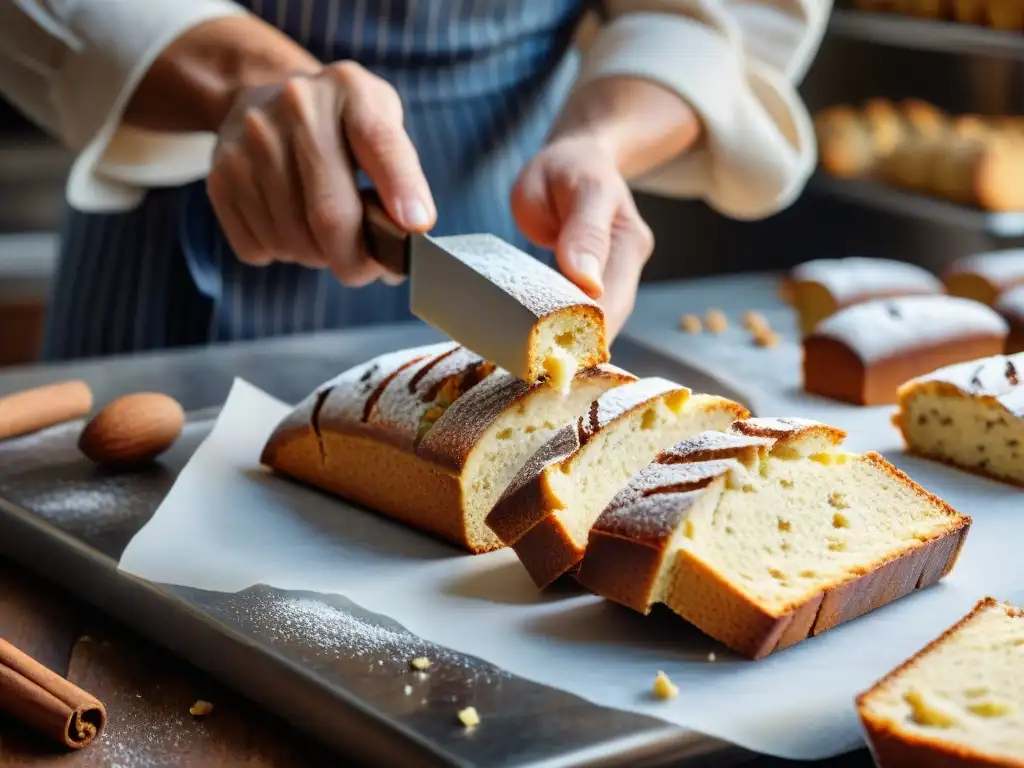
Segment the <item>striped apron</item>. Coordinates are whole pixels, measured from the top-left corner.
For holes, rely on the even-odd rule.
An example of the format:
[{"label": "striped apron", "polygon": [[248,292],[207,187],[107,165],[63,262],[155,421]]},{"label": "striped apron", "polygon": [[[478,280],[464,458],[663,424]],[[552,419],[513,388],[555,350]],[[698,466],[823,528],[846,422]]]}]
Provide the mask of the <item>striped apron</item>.
[{"label": "striped apron", "polygon": [[[585,0],[253,0],[243,4],[325,61],[354,59],[392,83],[403,97],[407,128],[417,148],[439,210],[435,235],[489,231],[548,261],[551,255],[531,247],[519,234],[509,211],[509,195],[519,171],[542,144],[577,72],[571,40],[584,9]],[[44,356],[50,360],[98,356],[219,341],[242,340],[409,319],[407,285],[395,288],[380,284],[346,290],[327,272],[284,263],[256,269],[237,262],[219,227],[201,181],[181,187],[152,190],[135,210],[108,215],[68,211],[62,231],[62,250],[45,335]]]}]

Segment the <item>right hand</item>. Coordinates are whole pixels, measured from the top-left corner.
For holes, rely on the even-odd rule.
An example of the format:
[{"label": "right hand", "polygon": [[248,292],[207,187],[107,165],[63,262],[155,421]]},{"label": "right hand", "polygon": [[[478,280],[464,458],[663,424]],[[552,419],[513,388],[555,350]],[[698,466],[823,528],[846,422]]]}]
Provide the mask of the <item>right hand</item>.
[{"label": "right hand", "polygon": [[313,268],[329,268],[344,286],[359,287],[381,278],[393,283],[401,278],[390,274],[367,254],[363,237],[363,212],[355,174],[354,162],[367,173],[391,218],[408,232],[425,232],[433,227],[437,212],[418,155],[404,128],[402,104],[396,91],[385,81],[355,63],[346,61],[326,66],[317,73],[296,75],[275,84],[240,91],[221,125],[208,183],[209,198],[230,244],[240,261],[260,267],[276,261],[296,263]]}]

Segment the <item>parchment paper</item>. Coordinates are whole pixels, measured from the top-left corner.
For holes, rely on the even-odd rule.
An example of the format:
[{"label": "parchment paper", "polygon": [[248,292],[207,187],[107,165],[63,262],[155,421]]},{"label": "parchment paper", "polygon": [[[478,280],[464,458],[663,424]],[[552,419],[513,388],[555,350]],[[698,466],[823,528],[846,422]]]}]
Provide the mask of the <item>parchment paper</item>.
[{"label": "parchment paper", "polygon": [[[757,663],[738,659],[666,611],[644,617],[571,589],[539,595],[510,551],[472,557],[371,514],[269,475],[257,465],[261,447],[288,406],[237,379],[219,420],[149,524],[130,542],[119,567],[153,581],[231,592],[259,583],[285,589],[339,593],[372,611],[389,616],[423,638],[490,661],[516,675],[560,688],[599,704],[647,714],[728,740],[756,751],[792,759],[822,759],[860,746],[862,737],[852,698],[967,612],[978,599],[989,594],[1011,601],[1024,599],[1024,563],[1017,553],[1024,533],[1024,492],[903,455],[887,408],[856,410],[799,395],[799,349],[793,342],[773,350],[753,350],[740,336],[685,338],[676,330],[663,351],[692,359],[746,387],[750,404],[759,415],[799,415],[828,421],[851,431],[850,448],[880,450],[918,481],[975,520],[958,567],[943,583]],[[663,669],[681,689],[677,699],[659,702],[650,696],[652,680]],[[638,316],[638,327],[662,311],[653,300]],[[675,296],[669,328],[674,329],[680,306]],[[788,321],[784,311],[775,318],[782,326]]]}]

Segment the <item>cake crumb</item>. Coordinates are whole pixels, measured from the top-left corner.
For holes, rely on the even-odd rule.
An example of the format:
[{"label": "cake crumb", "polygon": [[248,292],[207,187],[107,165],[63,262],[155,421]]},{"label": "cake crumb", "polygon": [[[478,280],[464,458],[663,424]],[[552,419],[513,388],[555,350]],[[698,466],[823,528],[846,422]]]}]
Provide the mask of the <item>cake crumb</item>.
[{"label": "cake crumb", "polygon": [[705,318],[705,322],[708,332],[715,334],[721,334],[728,328],[728,322],[726,316],[719,310],[715,309],[711,309],[707,311]]},{"label": "cake crumb", "polygon": [[470,706],[461,710],[457,713],[458,718],[465,728],[471,729],[480,724],[480,717],[475,707]]},{"label": "cake crumb", "polygon": [[714,652],[710,652],[707,657],[707,660],[712,663],[716,661],[716,655]]},{"label": "cake crumb", "polygon": [[411,660],[410,664],[413,669],[421,672],[425,671],[431,667],[432,663],[427,657],[416,657]]},{"label": "cake crumb", "polygon": [[403,691],[404,689],[404,695],[409,696],[413,693],[413,689],[411,685],[405,685]]},{"label": "cake crumb", "polygon": [[204,700],[198,700],[190,707],[189,711],[191,715],[198,717],[209,715],[213,709],[212,703]]},{"label": "cake crumb", "polygon": [[659,671],[654,681],[653,688],[654,696],[659,699],[664,700],[675,698],[679,692],[678,687],[672,683],[668,676],[664,672]]},{"label": "cake crumb", "polygon": [[701,320],[697,315],[691,314],[685,314],[680,320],[680,329],[689,334],[700,334],[702,331],[702,324]]}]

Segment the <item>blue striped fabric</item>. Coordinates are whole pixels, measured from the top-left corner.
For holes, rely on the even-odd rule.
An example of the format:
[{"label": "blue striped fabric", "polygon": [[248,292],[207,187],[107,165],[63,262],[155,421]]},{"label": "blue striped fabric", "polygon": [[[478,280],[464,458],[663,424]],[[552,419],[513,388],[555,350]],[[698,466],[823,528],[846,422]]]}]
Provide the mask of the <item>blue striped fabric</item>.
[{"label": "blue striped fabric", "polygon": [[[534,249],[520,236],[509,213],[509,193],[522,166],[540,147],[577,71],[570,41],[586,4],[583,0],[251,0],[250,10],[284,31],[324,61],[355,59],[396,86],[405,103],[407,127],[418,149],[440,211],[435,235],[489,231],[548,261],[551,255]],[[356,290],[342,288],[330,274],[286,264],[254,269],[236,261],[216,222],[202,181],[184,187],[152,191],[140,207],[124,214],[96,215],[69,210],[64,225],[60,270],[54,287],[43,355],[50,360],[105,355],[226,340],[254,339],[293,333],[408,319],[408,286],[393,288],[378,284]]]}]

